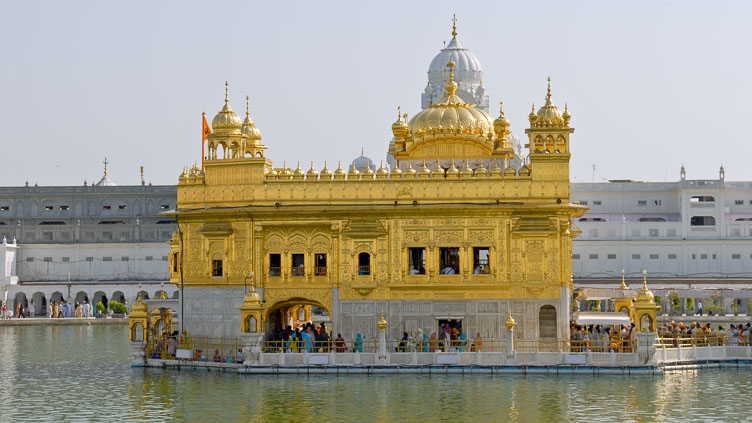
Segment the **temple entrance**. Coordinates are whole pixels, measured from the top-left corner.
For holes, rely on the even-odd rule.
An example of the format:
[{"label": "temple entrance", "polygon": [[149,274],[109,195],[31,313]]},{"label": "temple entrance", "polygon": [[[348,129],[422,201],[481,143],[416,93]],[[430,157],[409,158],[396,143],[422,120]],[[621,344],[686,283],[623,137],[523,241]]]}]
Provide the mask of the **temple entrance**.
[{"label": "temple entrance", "polygon": [[540,348],[543,351],[557,351],[557,329],[556,310],[554,306],[550,305],[543,305],[539,311],[539,336],[541,344]]},{"label": "temple entrance", "polygon": [[[328,345],[327,341],[331,339],[332,323],[332,317],[329,311],[320,303],[300,298],[296,298],[277,303],[268,310],[264,325],[265,337],[271,349],[280,348],[295,335],[300,336],[302,332],[310,329],[311,336],[315,336],[316,341],[324,341],[321,345]],[[318,344],[311,344],[314,348]],[[337,336],[336,332],[333,336]]]},{"label": "temple entrance", "polygon": [[456,318],[437,318],[437,330],[438,346],[440,351],[445,351],[454,352],[461,346],[460,335],[463,330],[463,323],[462,319]]}]

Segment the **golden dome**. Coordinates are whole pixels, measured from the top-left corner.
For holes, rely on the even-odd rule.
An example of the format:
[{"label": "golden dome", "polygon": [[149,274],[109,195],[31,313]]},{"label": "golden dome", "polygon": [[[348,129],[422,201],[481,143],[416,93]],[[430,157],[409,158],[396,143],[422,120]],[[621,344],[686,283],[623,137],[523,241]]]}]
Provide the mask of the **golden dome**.
[{"label": "golden dome", "polygon": [[279,173],[280,178],[283,179],[288,179],[292,176],[292,172],[291,169],[287,168],[286,163],[287,162],[283,162],[283,167],[281,171]]},{"label": "golden dome", "polygon": [[364,178],[371,179],[373,178],[374,172],[372,168],[371,170],[370,163],[366,163],[366,165],[365,169],[361,173]]},{"label": "golden dome", "polygon": [[423,160],[423,162],[422,166],[418,172],[419,177],[429,177],[431,174],[430,168],[429,170],[426,165],[425,160]]},{"label": "golden dome", "polygon": [[250,291],[248,291],[244,297],[244,303],[260,304],[261,300],[260,296],[259,295],[256,291],[254,287],[252,286]]},{"label": "golden dome", "polygon": [[408,160],[408,166],[404,173],[409,177],[414,177],[417,173],[417,172],[412,166],[412,161],[410,160]]},{"label": "golden dome", "polygon": [[246,96],[246,105],[247,107],[245,120],[243,121],[242,126],[241,133],[246,136],[253,141],[260,141],[262,137],[261,132],[251,120],[249,113],[249,98],[250,97]]},{"label": "golden dome", "polygon": [[306,175],[307,179],[318,179],[319,174],[315,169],[313,163],[313,161],[311,161],[311,166],[309,170],[307,171]]},{"label": "golden dome", "polygon": [[228,83],[225,81],[226,89],[225,104],[219,113],[213,118],[212,125],[212,132],[219,134],[240,134],[241,132],[242,124],[240,119],[232,110],[229,105],[228,96]]},{"label": "golden dome", "polygon": [[438,159],[437,158],[435,167],[432,172],[433,178],[443,178],[446,174],[444,169],[442,167]]},{"label": "golden dome", "polygon": [[464,178],[472,178],[474,173],[473,172],[472,168],[470,168],[468,160],[465,160],[465,165],[462,170],[460,175]]},{"label": "golden dome", "polygon": [[548,86],[545,105],[536,112],[537,119],[536,120],[538,124],[550,124],[561,125],[564,121],[562,114],[558,108],[551,99],[550,76],[548,79]]},{"label": "golden dome", "polygon": [[348,173],[348,179],[359,179],[360,175],[360,172],[354,164],[350,167],[350,169]]},{"label": "golden dome", "polygon": [[521,176],[528,176],[530,175],[530,171],[528,166],[525,164],[523,164],[519,169],[518,174]]},{"label": "golden dome", "polygon": [[447,178],[448,177],[459,177],[460,173],[459,169],[455,166],[454,160],[451,161],[451,165],[446,171]]},{"label": "golden dome", "polygon": [[320,174],[322,180],[323,179],[331,179],[332,175],[332,173],[328,167],[327,168],[327,163],[325,160],[325,165]]},{"label": "golden dome", "polygon": [[298,160],[297,167],[293,173],[293,178],[296,179],[303,179],[305,175],[305,172],[301,169],[300,164],[300,163]]},{"label": "golden dome", "polygon": [[147,312],[148,308],[148,305],[143,301],[143,297],[142,292],[139,284],[139,290],[137,296],[137,298],[132,307],[132,312],[135,311]]},{"label": "golden dome", "polygon": [[647,288],[646,277],[646,271],[643,270],[643,287],[639,291],[635,299],[636,303],[654,303],[654,294]]},{"label": "golden dome", "polygon": [[499,116],[493,123],[495,132],[500,135],[503,131],[509,128],[510,124],[509,120],[504,116],[503,107],[503,101],[500,101],[500,107]]},{"label": "golden dome", "polygon": [[341,164],[341,162],[338,162],[338,168],[335,170],[334,175],[335,179],[344,179],[346,172],[342,169]]},{"label": "golden dome", "polygon": [[408,131],[408,126],[406,122],[402,120],[401,112],[400,111],[400,107],[398,107],[398,120],[392,124],[392,129],[393,133],[396,138],[403,138],[407,135]]},{"label": "golden dome", "polygon": [[[396,166],[393,166],[390,173],[391,173],[391,178],[398,179],[402,178],[403,174],[402,170],[398,167],[400,166],[394,165]],[[413,174],[415,173],[413,168]]]},{"label": "golden dome", "polygon": [[389,173],[383,166],[383,159],[380,163],[380,167],[377,169],[376,173],[376,177],[379,178],[385,178],[387,177]]},{"label": "golden dome", "polygon": [[479,177],[484,178],[487,176],[488,172],[486,168],[484,166],[482,162],[481,163],[479,167],[475,169],[475,173],[476,177]]},{"label": "golden dome", "polygon": [[271,168],[266,174],[266,178],[269,179],[276,179],[279,177],[279,173],[273,168]]},{"label": "golden dome", "polygon": [[468,104],[455,94],[458,88],[454,78],[453,69],[456,65],[451,58],[447,65],[450,69],[449,82],[445,85],[446,93],[439,103],[431,105],[417,114],[408,122],[408,129],[413,134],[428,133],[439,131],[461,134],[479,134],[486,136],[489,132],[493,133],[493,120],[490,115],[480,109],[476,109],[474,104]]},{"label": "golden dome", "polygon": [[517,172],[515,168],[510,164],[503,170],[504,176],[508,176],[513,177],[515,176]]},{"label": "golden dome", "polygon": [[496,176],[500,177],[502,173],[502,169],[498,166],[498,163],[495,158],[489,172],[490,177],[496,177]]}]

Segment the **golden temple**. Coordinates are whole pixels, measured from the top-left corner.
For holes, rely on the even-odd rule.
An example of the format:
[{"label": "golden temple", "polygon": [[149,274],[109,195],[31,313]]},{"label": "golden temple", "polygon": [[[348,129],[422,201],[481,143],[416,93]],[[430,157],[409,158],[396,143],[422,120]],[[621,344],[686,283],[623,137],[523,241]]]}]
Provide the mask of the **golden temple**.
[{"label": "golden temple", "polygon": [[529,157],[521,163],[510,137],[510,124],[500,106],[498,118],[462,99],[454,76],[457,64],[451,50],[441,99],[413,115],[409,121],[400,112],[392,125],[393,139],[388,149],[395,163],[388,165],[328,169],[326,162],[322,170],[274,165],[248,110],[244,122],[231,110],[227,90],[224,105],[212,122],[212,133],[207,136],[208,152],[202,165],[185,168],[178,181],[178,208],[169,214],[177,219],[179,228],[170,242],[171,282],[182,289],[184,327],[194,335],[236,337],[242,332],[270,332],[293,321],[310,319],[310,307],[327,312],[329,328],[351,340],[359,332],[366,339],[374,339],[381,309],[389,323],[389,337],[398,338],[404,332],[436,332],[440,322],[459,322],[468,334],[502,338],[508,317],[516,322],[517,337],[567,340],[571,289],[571,241],[579,232],[570,219],[581,216],[588,208],[570,202],[570,114],[553,103],[550,78],[543,107],[529,114]]}]

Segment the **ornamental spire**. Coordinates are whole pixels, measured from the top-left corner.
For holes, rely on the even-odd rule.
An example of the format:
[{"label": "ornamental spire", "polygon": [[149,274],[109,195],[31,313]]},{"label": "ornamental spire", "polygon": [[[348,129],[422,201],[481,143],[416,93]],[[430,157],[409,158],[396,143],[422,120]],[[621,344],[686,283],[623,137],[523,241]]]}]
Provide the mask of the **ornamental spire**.
[{"label": "ornamental spire", "polygon": [[225,81],[225,104],[228,104],[228,84],[229,86],[228,81]]},{"label": "ornamental spire", "polygon": [[450,96],[454,95],[458,87],[454,79],[453,68],[457,65],[450,56],[450,59],[446,66],[449,68],[449,80],[445,87],[447,92]]},{"label": "ornamental spire", "polygon": [[247,94],[246,99],[246,118],[249,119],[249,97]]},{"label": "ornamental spire", "polygon": [[547,81],[548,81],[547,92],[546,98],[547,102],[550,101],[551,97],[551,78],[552,77],[548,76]]},{"label": "ornamental spire", "polygon": [[452,23],[453,21],[453,28],[452,35],[455,39],[458,34],[456,28],[456,14],[453,14]]}]

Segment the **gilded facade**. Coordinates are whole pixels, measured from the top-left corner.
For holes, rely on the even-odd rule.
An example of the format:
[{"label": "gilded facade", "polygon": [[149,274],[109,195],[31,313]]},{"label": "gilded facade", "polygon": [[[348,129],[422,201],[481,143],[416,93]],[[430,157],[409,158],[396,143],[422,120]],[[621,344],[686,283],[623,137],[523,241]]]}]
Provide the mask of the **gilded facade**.
[{"label": "gilded facade", "polygon": [[391,128],[394,136],[388,150],[395,160],[395,166],[359,169],[355,166],[304,170],[298,162],[294,169],[270,159],[248,111],[244,123],[231,111],[228,98],[213,122],[204,165],[184,169],[178,184],[178,209],[172,213],[180,227],[170,242],[171,282],[184,287],[185,328],[198,335],[239,336],[241,329],[241,307],[247,287],[255,286],[262,308],[258,328],[267,332],[287,323],[300,306],[316,306],[329,312],[333,331],[351,339],[359,332],[367,339],[374,339],[379,312],[384,311],[391,337],[397,338],[406,331],[436,332],[440,321],[460,321],[468,336],[479,332],[485,337],[504,338],[504,322],[510,310],[517,323],[517,336],[527,338],[566,338],[568,334],[572,238],[578,234],[570,219],[581,216],[587,208],[569,203],[570,116],[566,108],[563,114],[553,102],[549,83],[544,106],[529,115],[529,159],[519,167],[513,166],[515,151],[509,136],[510,123],[500,109],[497,118],[458,97],[454,59],[448,59],[443,98],[408,119],[399,113]]}]

